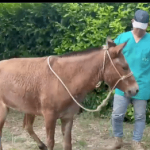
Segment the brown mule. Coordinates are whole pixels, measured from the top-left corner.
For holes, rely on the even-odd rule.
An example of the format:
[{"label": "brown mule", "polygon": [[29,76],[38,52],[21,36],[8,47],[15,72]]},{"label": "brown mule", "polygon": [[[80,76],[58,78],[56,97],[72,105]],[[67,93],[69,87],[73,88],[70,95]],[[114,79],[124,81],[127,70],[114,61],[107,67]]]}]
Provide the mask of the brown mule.
[{"label": "brown mule", "polygon": [[[53,150],[54,146],[54,138],[56,121],[60,117],[62,124],[61,126],[64,139],[64,150],[72,150],[71,137],[71,133],[73,122],[73,115],[79,111],[79,107],[71,98],[67,91],[56,77],[49,68],[47,62],[47,57],[43,57],[41,58],[17,58],[6,60],[0,61],[0,136],[2,136],[2,130],[6,117],[9,108],[13,108],[20,111],[25,113],[24,126],[31,136],[37,143],[40,149],[45,150]],[[112,65],[112,64],[107,54],[106,56],[105,65],[105,69],[102,71],[105,50],[101,48],[96,48],[81,52],[73,53],[66,55],[54,57],[50,58],[50,63],[53,69],[59,76],[68,88],[73,96],[75,97],[78,102],[82,102],[84,99],[87,93],[93,90],[98,82],[99,81],[104,81],[112,88],[120,77]],[[108,51],[112,61],[114,64],[117,70],[122,76],[130,73],[129,67],[122,53],[121,52],[124,47],[126,43],[121,44],[117,46],[113,42],[112,40],[108,39]],[[41,115],[44,117],[46,129],[47,137],[47,147],[43,144],[34,132],[32,125],[34,121],[35,115]],[[133,75],[119,82],[116,87],[120,89],[125,92],[128,96],[132,96],[136,94],[138,90],[138,86]],[[2,145],[0,145],[0,150],[2,150]]]}]

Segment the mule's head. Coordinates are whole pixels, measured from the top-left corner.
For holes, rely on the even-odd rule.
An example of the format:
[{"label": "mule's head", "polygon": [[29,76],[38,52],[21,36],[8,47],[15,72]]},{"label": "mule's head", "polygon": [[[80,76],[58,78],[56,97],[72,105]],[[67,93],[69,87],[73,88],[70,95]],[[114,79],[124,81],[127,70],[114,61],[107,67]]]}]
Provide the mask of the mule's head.
[{"label": "mule's head", "polygon": [[[114,64],[114,65],[120,74],[121,76],[125,76],[129,74],[131,71],[127,62],[124,57],[122,53],[122,49],[126,46],[127,42],[123,43],[119,45],[117,45],[109,38],[107,38],[107,48],[111,58]],[[123,91],[127,97],[131,97],[137,94],[139,90],[138,84],[137,83],[133,75],[130,76],[120,81],[119,82],[116,87],[117,88]],[[106,55],[106,61],[104,73],[104,80],[112,89],[115,84],[120,78],[119,74],[117,72],[113,66],[107,54]]]}]

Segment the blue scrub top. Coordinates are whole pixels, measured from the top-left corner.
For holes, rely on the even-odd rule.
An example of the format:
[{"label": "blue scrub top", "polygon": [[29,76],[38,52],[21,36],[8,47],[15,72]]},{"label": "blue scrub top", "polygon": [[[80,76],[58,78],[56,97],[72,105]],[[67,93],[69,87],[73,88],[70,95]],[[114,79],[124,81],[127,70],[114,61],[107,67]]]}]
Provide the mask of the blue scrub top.
[{"label": "blue scrub top", "polygon": [[[125,32],[119,35],[114,41],[117,45],[121,44],[127,41],[128,41],[122,52],[125,58],[128,63],[131,70],[139,86],[139,93],[131,98],[142,100],[146,100],[150,99],[150,34],[148,33],[146,33],[138,43],[136,43],[132,32],[130,30],[129,32]],[[124,96],[124,92],[116,88],[114,93],[122,96]]]}]

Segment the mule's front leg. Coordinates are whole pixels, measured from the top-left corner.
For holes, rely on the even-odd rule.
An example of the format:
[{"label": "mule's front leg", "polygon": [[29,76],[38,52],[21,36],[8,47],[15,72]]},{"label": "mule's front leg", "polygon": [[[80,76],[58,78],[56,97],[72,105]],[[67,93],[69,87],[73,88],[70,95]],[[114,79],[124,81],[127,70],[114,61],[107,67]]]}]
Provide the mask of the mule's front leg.
[{"label": "mule's front leg", "polygon": [[72,145],[71,140],[72,142],[71,133],[73,122],[73,117],[71,118],[66,118],[68,119],[64,118],[61,118],[61,122],[62,122],[61,128],[64,139],[64,150],[72,150]]},{"label": "mule's front leg", "polygon": [[54,138],[55,131],[56,121],[57,120],[56,115],[54,112],[45,111],[43,114],[44,116],[46,129],[47,139],[47,146],[48,150],[53,150],[55,141]]}]

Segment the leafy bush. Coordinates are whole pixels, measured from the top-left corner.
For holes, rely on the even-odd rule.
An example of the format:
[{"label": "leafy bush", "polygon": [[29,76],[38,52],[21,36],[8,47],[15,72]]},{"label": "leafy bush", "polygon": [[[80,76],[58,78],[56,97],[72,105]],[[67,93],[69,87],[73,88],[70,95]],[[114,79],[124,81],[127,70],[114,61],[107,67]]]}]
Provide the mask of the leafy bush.
[{"label": "leafy bush", "polygon": [[[0,7],[0,59],[5,59],[15,57],[29,57],[50,55],[57,54],[62,54],[71,51],[78,51],[83,50],[90,47],[99,46],[105,44],[105,39],[109,34],[114,40],[120,33],[131,30],[131,19],[133,18],[135,10],[140,9],[146,10],[150,13],[150,3],[1,3]],[[102,86],[102,90],[98,89],[89,94],[84,102],[84,106],[93,109],[97,107],[106,96],[108,93],[108,88],[104,83]],[[126,116],[127,120],[132,121],[133,117],[132,106],[128,108]],[[147,110],[147,117],[148,123],[150,120],[150,112]],[[108,112],[107,111],[113,103],[109,103],[104,112]],[[148,104],[148,109],[149,111],[150,104]],[[150,31],[150,27],[148,27],[148,32]]]}]

